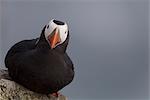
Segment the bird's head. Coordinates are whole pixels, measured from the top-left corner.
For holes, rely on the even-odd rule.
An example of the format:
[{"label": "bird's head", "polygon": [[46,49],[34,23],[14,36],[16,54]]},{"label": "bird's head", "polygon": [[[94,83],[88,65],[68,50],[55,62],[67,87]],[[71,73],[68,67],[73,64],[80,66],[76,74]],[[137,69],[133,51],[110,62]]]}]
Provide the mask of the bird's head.
[{"label": "bird's head", "polygon": [[55,20],[54,19],[52,20],[46,25],[44,33],[46,39],[49,44],[50,45],[52,49],[61,44],[67,39],[68,33],[68,27],[66,23],[61,21]]}]

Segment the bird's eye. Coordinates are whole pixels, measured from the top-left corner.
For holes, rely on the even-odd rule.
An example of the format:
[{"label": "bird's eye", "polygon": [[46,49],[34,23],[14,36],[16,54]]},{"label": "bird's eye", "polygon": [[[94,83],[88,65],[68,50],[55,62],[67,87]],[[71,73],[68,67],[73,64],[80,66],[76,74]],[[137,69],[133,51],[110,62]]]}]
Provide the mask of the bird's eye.
[{"label": "bird's eye", "polygon": [[67,33],[65,30],[65,35]]},{"label": "bird's eye", "polygon": [[49,27],[49,25],[47,25],[47,30]]}]

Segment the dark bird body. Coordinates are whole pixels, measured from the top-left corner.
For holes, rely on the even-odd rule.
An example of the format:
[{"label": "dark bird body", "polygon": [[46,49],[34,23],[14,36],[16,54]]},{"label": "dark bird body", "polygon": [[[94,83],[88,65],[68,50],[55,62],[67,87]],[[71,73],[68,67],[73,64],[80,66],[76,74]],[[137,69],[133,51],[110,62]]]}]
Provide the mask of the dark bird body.
[{"label": "dark bird body", "polygon": [[8,52],[5,59],[5,63],[7,68],[8,68],[9,74],[12,79],[18,83],[31,90],[35,92],[46,94],[57,92],[61,89],[67,85],[73,80],[74,74],[73,64],[71,60],[68,56],[66,52],[66,48],[68,44],[69,38],[69,33],[66,40],[61,44],[56,47],[57,48],[51,49],[50,47],[44,36],[44,31],[46,27],[44,27],[41,34],[40,38],[35,39],[31,40],[25,40],[15,44]]}]

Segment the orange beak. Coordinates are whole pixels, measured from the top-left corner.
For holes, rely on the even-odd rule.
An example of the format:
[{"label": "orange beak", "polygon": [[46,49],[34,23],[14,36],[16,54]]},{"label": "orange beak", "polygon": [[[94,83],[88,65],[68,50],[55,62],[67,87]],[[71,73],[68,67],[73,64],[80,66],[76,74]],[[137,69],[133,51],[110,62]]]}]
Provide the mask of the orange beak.
[{"label": "orange beak", "polygon": [[56,47],[57,44],[61,42],[61,41],[58,28],[55,28],[51,35],[47,37],[49,38],[48,39],[50,43],[52,49]]}]

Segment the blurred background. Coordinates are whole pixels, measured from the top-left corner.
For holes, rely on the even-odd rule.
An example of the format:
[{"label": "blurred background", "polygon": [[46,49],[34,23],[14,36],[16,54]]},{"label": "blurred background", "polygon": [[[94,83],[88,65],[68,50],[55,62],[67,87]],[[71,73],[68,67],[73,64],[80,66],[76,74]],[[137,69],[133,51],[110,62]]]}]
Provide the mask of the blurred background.
[{"label": "blurred background", "polygon": [[61,93],[69,97],[69,100],[149,100],[148,87],[148,62],[148,27],[149,15],[148,8],[149,4],[148,0],[80,0],[40,0],[0,0],[0,58],[1,68],[5,68],[4,61],[5,56],[10,47],[15,44],[15,43],[25,39],[31,39],[39,37],[42,29],[52,18],[64,21],[68,23],[70,31],[70,40],[67,52],[73,61],[74,62],[75,72],[76,72],[74,81],[68,86],[63,89]]}]

